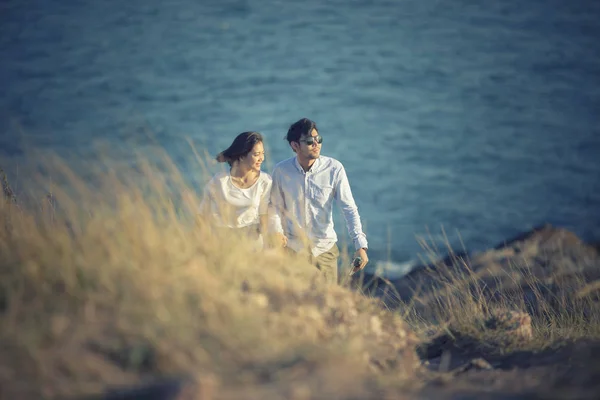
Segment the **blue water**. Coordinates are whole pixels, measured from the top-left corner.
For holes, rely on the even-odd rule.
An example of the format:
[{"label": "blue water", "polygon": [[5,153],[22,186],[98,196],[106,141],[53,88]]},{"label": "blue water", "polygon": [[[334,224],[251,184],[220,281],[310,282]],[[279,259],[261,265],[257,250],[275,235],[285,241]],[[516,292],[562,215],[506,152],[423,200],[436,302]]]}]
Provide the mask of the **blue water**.
[{"label": "blue water", "polygon": [[[255,129],[266,135],[268,152],[267,172],[276,161],[293,155],[283,137],[290,123],[305,116],[316,121],[325,140],[322,153],[340,159],[345,165],[369,240],[372,258],[402,263],[424,255],[414,236],[431,234],[434,242],[440,240],[442,226],[452,244],[474,251],[490,247],[517,233],[546,221],[572,230],[586,240],[600,240],[600,45],[600,1],[543,0],[488,2],[457,0],[307,0],[301,1],[245,0],[101,0],[3,0],[0,4],[0,159],[10,176],[25,162],[26,148],[48,149],[73,158],[86,158],[94,142],[101,139],[122,152],[132,146],[141,151],[150,146],[145,132],[151,131],[160,146],[164,147],[191,179],[200,175],[197,165],[185,161],[186,136],[211,155],[228,146],[236,133]],[[342,237],[346,229],[338,218],[337,230]]]}]

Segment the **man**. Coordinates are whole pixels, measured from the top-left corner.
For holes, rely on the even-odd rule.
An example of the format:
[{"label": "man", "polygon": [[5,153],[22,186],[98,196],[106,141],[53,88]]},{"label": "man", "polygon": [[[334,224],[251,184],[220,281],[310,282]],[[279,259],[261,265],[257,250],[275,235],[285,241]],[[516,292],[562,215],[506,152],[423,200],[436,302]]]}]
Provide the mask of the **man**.
[{"label": "man", "polygon": [[368,245],[366,236],[363,232],[359,214],[352,195],[348,179],[343,166],[340,162],[332,158],[320,155],[323,140],[314,121],[304,118],[290,125],[286,138],[296,156],[278,163],[272,173],[273,184],[271,194],[271,202],[283,225],[277,229],[288,238],[287,247],[297,253],[308,252],[308,258],[323,274],[328,282],[337,284],[337,263],[339,252],[333,220],[333,202],[335,199],[343,212],[349,234],[356,250],[354,257],[361,257],[361,262],[353,271],[363,270],[368,261],[367,251]]}]

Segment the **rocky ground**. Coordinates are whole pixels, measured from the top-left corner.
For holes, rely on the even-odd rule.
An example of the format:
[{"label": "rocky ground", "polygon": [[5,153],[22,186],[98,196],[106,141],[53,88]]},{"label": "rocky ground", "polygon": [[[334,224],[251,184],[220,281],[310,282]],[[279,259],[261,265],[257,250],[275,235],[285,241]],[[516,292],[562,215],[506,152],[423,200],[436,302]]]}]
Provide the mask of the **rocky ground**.
[{"label": "rocky ground", "polygon": [[[452,271],[475,273],[478,278],[471,286],[484,283],[486,297],[490,302],[503,296],[517,296],[523,299],[526,311],[519,311],[498,307],[490,311],[480,325],[488,334],[483,335],[463,329],[454,329],[451,323],[446,330],[431,332],[416,349],[422,368],[417,375],[421,383],[418,388],[402,390],[393,389],[370,393],[357,393],[353,398],[474,399],[600,399],[600,339],[593,337],[557,337],[542,343],[537,339],[531,316],[542,312],[540,301],[558,307],[565,305],[559,301],[545,301],[564,297],[584,296],[589,300],[586,304],[592,308],[598,299],[600,267],[597,249],[583,242],[570,232],[545,225],[483,253],[454,255],[414,271],[407,278],[393,282],[393,291],[389,286],[389,282],[372,280],[370,292],[384,299],[388,306],[402,307],[397,300],[417,300],[417,309],[425,312],[442,287],[440,280]],[[201,386],[177,379],[111,392],[106,399],[175,399],[200,398],[197,394],[210,389],[210,385]],[[231,398],[268,396],[269,388],[255,388],[255,394],[230,392]],[[309,391],[303,395],[301,390],[289,398],[322,398]],[[531,282],[544,282],[544,291],[540,292],[531,287]],[[380,355],[381,365],[385,364],[385,355]],[[373,357],[372,366],[377,367],[377,357]],[[513,272],[506,278],[508,269]],[[190,393],[185,390],[194,387]]]},{"label": "rocky ground", "polygon": [[[522,311],[504,311],[504,315],[493,315],[481,324],[491,331],[496,331],[496,335],[483,335],[450,327],[444,332],[437,332],[418,347],[418,353],[429,373],[424,379],[427,383],[416,398],[440,398],[459,399],[474,398],[511,399],[600,399],[600,341],[596,327],[600,296],[600,260],[597,247],[583,242],[571,232],[545,225],[523,234],[480,254],[451,254],[446,258],[418,268],[402,279],[391,282],[370,277],[364,280],[371,283],[369,292],[384,299],[388,306],[400,309],[410,302],[425,319],[435,317],[428,312],[440,301],[440,292],[462,281],[465,285],[458,289],[485,298],[487,307],[505,306],[507,298],[521,305]],[[557,335],[542,340],[533,338],[531,321],[533,317],[539,325],[545,321],[552,325],[554,316],[569,313],[568,306],[581,316],[572,323],[579,324],[589,333],[578,335]],[[554,328],[548,327],[546,332],[552,332]]]},{"label": "rocky ground", "polygon": [[494,351],[469,351],[452,346],[448,346],[441,355],[426,360],[433,376],[422,393],[427,397],[456,399],[461,398],[528,399],[597,399],[600,394],[600,364],[597,359],[600,354],[600,341],[580,340],[556,344],[542,351],[513,351],[505,353]]},{"label": "rocky ground", "polygon": [[[8,184],[2,179],[4,197],[9,201],[0,212],[0,275],[0,398],[149,399],[483,399],[600,399],[600,258],[597,247],[583,242],[570,231],[544,225],[479,254],[455,253],[416,268],[404,278],[393,281],[356,274],[350,288],[324,285],[310,264],[275,254],[249,257],[247,252],[232,253],[225,240],[182,225],[152,222],[152,212],[139,207],[139,198],[124,203],[122,213],[108,221],[102,213],[90,214],[79,232],[67,224],[29,218],[16,205]],[[97,396],[82,397],[89,393],[103,393]],[[138,205],[134,214],[128,204]]]},{"label": "rocky ground", "polygon": [[363,282],[368,284],[370,293],[381,297],[391,306],[397,305],[397,300],[407,301],[414,300],[425,307],[431,299],[431,295],[437,291],[448,277],[459,274],[476,275],[488,292],[500,291],[504,294],[517,293],[524,289],[528,306],[536,306],[529,290],[527,276],[545,282],[545,291],[568,289],[578,289],[566,285],[569,280],[581,280],[590,291],[600,279],[600,273],[598,245],[585,243],[570,231],[547,225],[543,225],[504,242],[492,249],[481,253],[470,254],[466,252],[451,253],[445,258],[415,267],[410,273],[403,277],[390,282],[369,276],[362,278]]}]

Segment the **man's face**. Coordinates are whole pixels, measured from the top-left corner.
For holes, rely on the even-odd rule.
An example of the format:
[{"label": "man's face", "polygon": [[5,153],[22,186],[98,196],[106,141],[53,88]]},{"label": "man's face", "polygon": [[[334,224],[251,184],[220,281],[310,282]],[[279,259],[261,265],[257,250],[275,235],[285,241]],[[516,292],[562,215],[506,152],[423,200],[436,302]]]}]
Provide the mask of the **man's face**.
[{"label": "man's face", "polygon": [[296,152],[298,156],[302,159],[311,160],[317,159],[320,155],[322,144],[317,142],[322,142],[322,139],[318,133],[314,128],[309,135],[304,135],[299,139],[298,146],[296,146]]}]

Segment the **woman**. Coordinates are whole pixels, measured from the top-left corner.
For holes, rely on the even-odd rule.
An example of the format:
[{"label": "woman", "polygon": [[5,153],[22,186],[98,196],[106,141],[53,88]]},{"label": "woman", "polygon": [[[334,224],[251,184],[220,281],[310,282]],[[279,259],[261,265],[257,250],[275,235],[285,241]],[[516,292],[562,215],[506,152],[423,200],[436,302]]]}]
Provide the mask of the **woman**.
[{"label": "woman", "polygon": [[[243,132],[237,136],[229,147],[217,155],[216,160],[220,162],[228,162],[230,170],[216,173],[204,188],[204,195],[200,208],[200,213],[213,224],[220,228],[235,229],[239,232],[245,234],[259,243],[263,243],[263,237],[267,236],[269,221],[269,202],[272,180],[270,175],[260,170],[265,157],[262,134],[256,132]],[[286,241],[285,237],[279,234],[277,239],[284,247]],[[272,212],[272,218],[276,218]]]}]

